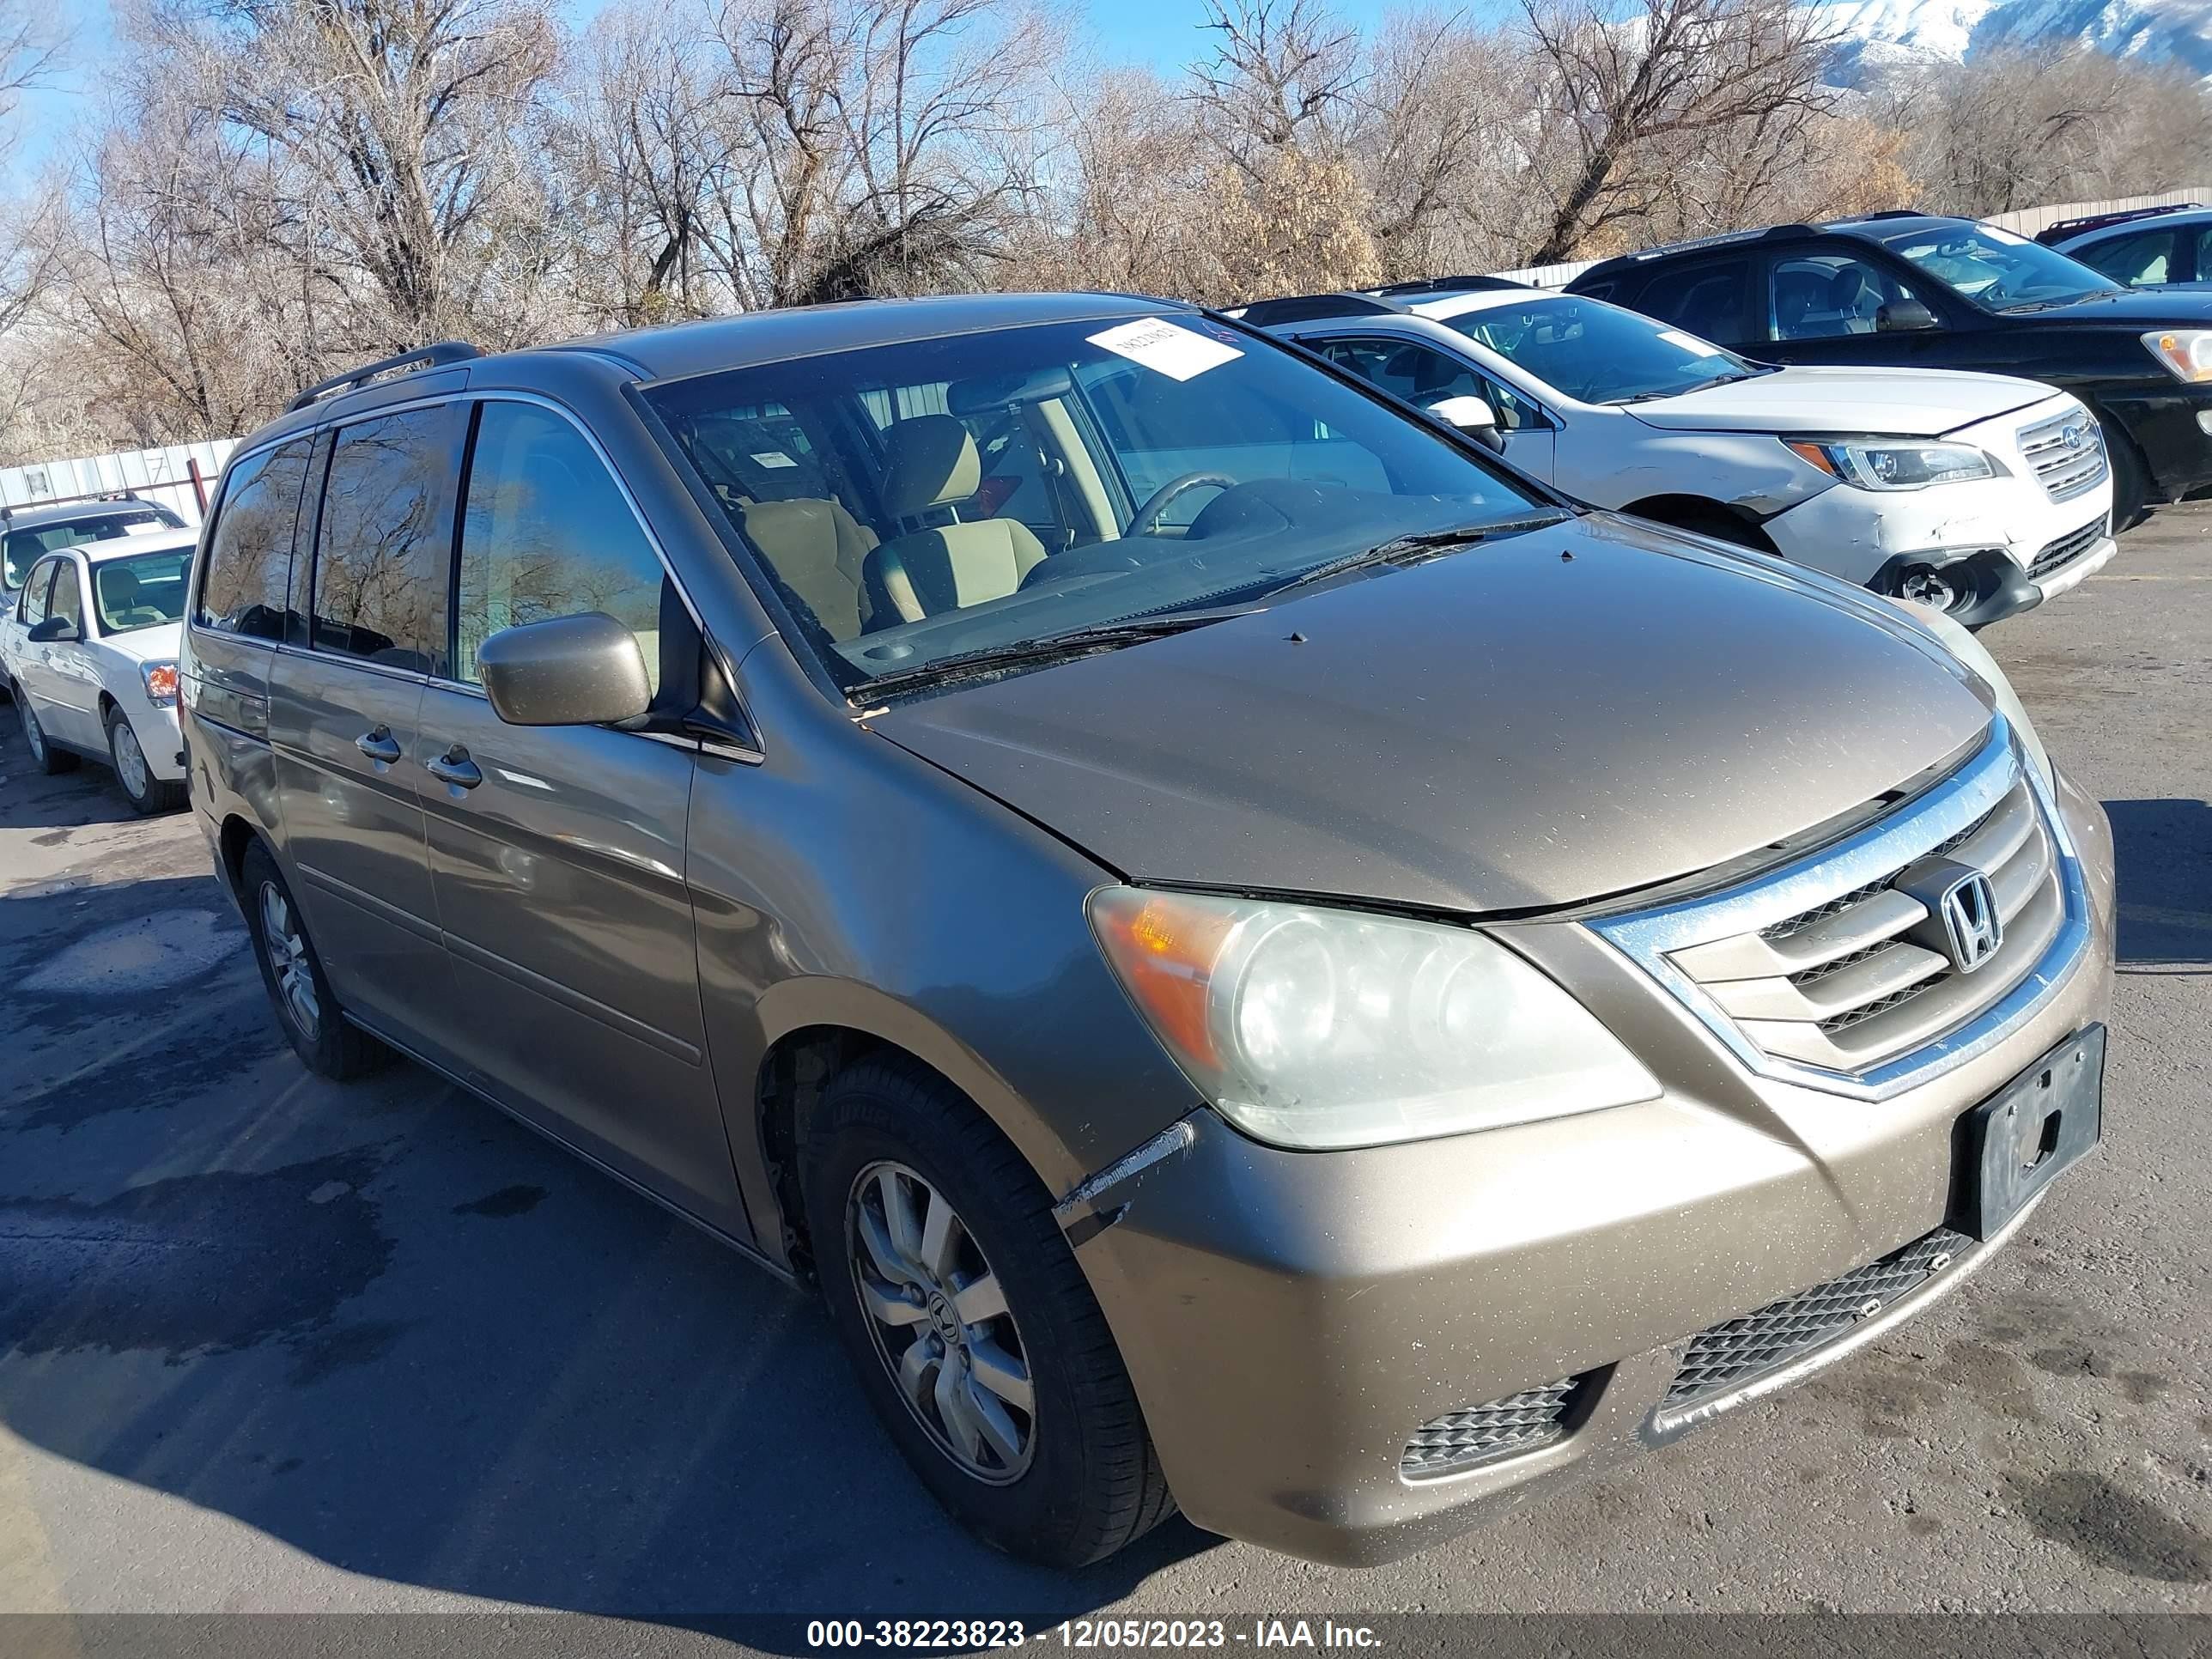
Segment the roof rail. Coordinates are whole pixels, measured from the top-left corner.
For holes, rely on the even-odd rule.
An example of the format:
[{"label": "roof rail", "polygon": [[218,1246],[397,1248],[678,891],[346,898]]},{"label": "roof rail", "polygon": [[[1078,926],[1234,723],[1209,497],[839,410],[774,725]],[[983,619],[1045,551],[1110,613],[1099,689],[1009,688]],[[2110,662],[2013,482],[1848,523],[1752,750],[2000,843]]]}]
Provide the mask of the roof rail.
[{"label": "roof rail", "polygon": [[1826,222],[1832,223],[1853,223],[1904,219],[1917,219],[1934,216],[1921,209],[1896,209],[1881,210],[1864,214],[1848,216]]},{"label": "roof rail", "polygon": [[1240,319],[1253,326],[1264,327],[1350,314],[1401,313],[1409,309],[1404,303],[1373,294],[1342,292],[1319,295],[1282,297],[1256,301],[1241,309]]},{"label": "roof rail", "polygon": [[432,367],[477,358],[483,355],[477,347],[461,341],[446,341],[374,362],[360,368],[318,382],[302,391],[289,404],[287,412],[299,411],[332,394],[358,387],[383,374],[404,368]]},{"label": "roof rail", "polygon": [[2121,224],[2154,218],[2177,212],[2202,210],[2200,204],[2184,202],[2081,216],[2057,222],[2037,233],[2034,240],[2048,246],[2074,235]]},{"label": "roof rail", "polygon": [[1530,285],[1512,279],[1493,275],[1455,275],[1390,283],[1369,291],[1384,296],[1419,293],[1451,291],[1492,291],[1528,289]]}]

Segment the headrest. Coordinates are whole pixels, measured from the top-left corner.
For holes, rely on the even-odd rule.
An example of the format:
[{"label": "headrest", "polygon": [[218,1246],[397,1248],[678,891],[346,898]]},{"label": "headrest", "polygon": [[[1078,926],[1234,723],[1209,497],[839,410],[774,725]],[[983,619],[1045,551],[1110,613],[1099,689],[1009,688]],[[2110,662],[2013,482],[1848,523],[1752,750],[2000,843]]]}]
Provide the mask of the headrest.
[{"label": "headrest", "polygon": [[1830,282],[1828,292],[1832,307],[1839,312],[1856,312],[1868,286],[1863,268],[1856,264],[1846,264],[1838,269]]},{"label": "headrest", "polygon": [[888,460],[883,486],[884,506],[894,518],[908,518],[933,507],[965,500],[975,494],[981,483],[980,458],[973,439],[964,425],[949,414],[925,414],[896,422],[887,434]]}]

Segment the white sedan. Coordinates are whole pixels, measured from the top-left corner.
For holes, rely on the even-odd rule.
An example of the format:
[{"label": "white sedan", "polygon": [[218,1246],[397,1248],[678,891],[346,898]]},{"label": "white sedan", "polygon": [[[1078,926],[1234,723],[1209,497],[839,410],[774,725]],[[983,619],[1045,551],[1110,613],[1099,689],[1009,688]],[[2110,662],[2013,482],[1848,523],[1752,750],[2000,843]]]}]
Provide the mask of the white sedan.
[{"label": "white sedan", "polygon": [[177,656],[194,544],[191,532],[167,532],[85,544],[48,554],[32,566],[12,608],[0,617],[0,668],[13,694],[33,764],[48,774],[70,769],[85,756],[109,763],[134,808],[147,814],[173,809],[185,799],[178,714]]}]

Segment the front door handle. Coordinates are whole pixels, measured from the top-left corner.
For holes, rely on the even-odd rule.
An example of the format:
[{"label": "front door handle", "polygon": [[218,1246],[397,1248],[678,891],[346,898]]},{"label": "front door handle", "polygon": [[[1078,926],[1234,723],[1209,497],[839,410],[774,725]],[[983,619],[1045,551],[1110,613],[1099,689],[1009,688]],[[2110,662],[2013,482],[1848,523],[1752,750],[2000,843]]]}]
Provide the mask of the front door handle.
[{"label": "front door handle", "polygon": [[443,755],[425,763],[426,769],[434,777],[446,783],[462,789],[472,789],[483,781],[483,775],[479,767],[471,759],[465,748],[456,743]]},{"label": "front door handle", "polygon": [[370,760],[387,764],[395,763],[402,757],[402,749],[386,726],[380,725],[355,740],[355,745],[361,753]]}]

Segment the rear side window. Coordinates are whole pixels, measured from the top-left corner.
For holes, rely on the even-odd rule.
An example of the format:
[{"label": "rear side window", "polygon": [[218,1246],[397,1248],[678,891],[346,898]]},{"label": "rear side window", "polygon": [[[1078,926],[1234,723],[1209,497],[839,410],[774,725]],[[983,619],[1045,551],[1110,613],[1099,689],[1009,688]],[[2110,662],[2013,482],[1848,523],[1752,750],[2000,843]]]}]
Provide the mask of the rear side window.
[{"label": "rear side window", "polygon": [[312,604],[313,647],[411,672],[442,672],[450,551],[453,410],[443,406],[405,411],[347,426],[337,434],[327,477],[319,533]]},{"label": "rear side window", "polygon": [[277,641],[284,638],[288,587],[299,507],[313,441],[299,440],[244,459],[229,477],[210,539],[193,621],[200,627],[254,639]]},{"label": "rear side window", "polygon": [[1739,258],[1719,263],[1704,263],[1681,270],[1660,272],[1646,286],[1635,308],[1700,337],[1724,343],[1742,340],[1749,270],[1749,261]]},{"label": "rear side window", "polygon": [[665,579],[660,562],[616,483],[586,439],[563,418],[536,405],[490,400],[482,405],[469,473],[459,572],[455,679],[479,684],[475,655],[486,637],[507,627],[595,611],[613,617],[636,634],[656,692],[660,680],[659,630]]}]

